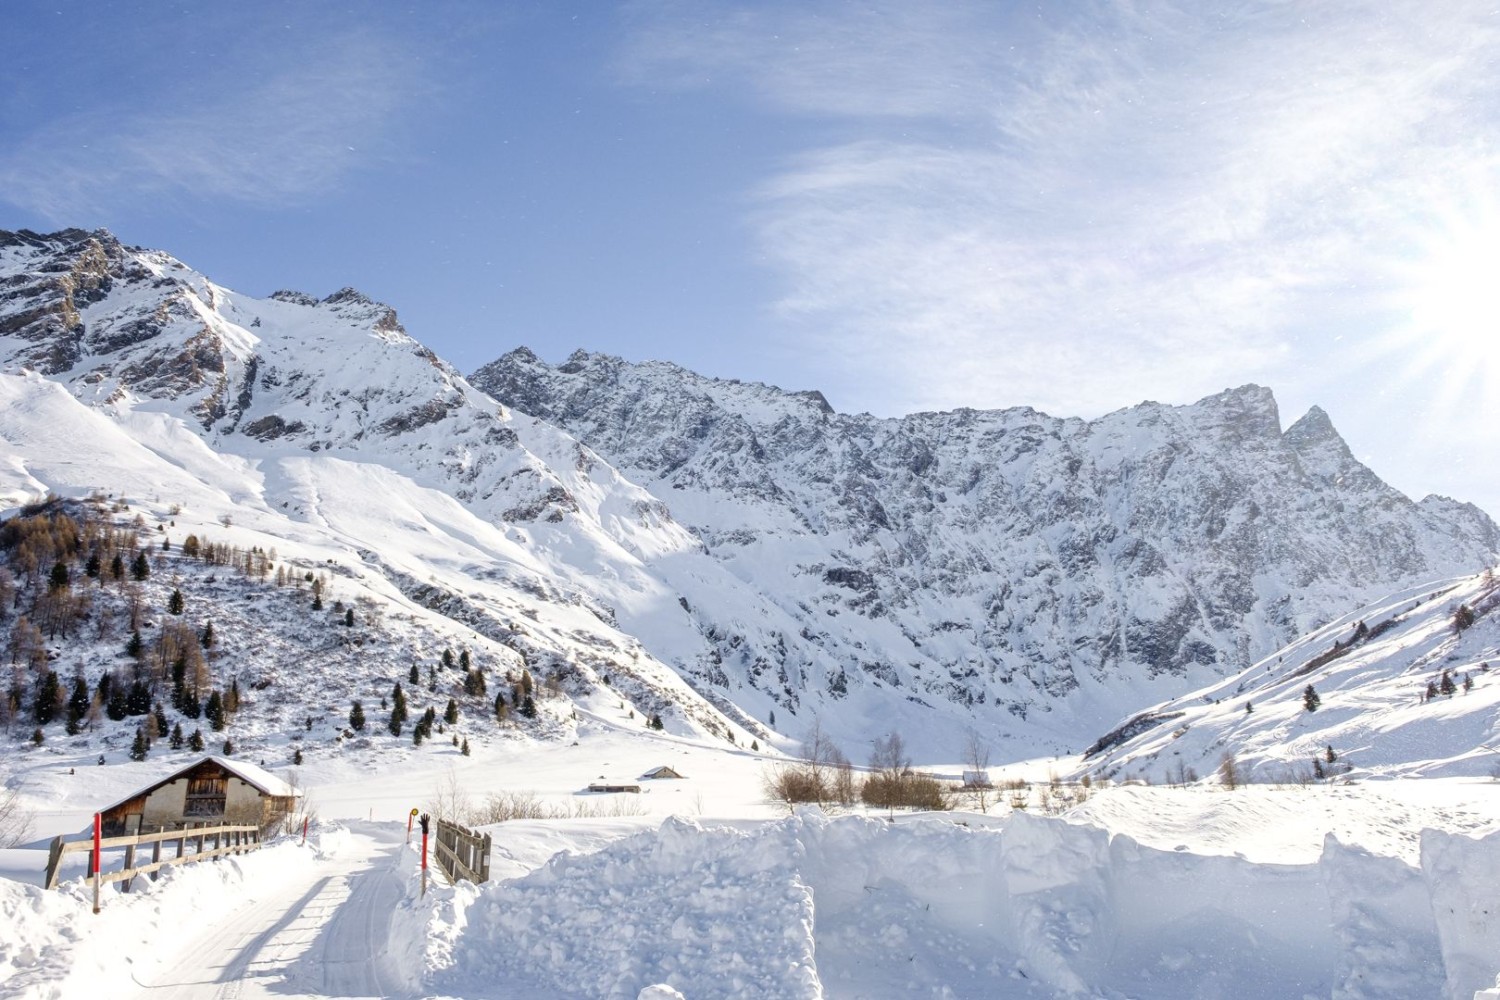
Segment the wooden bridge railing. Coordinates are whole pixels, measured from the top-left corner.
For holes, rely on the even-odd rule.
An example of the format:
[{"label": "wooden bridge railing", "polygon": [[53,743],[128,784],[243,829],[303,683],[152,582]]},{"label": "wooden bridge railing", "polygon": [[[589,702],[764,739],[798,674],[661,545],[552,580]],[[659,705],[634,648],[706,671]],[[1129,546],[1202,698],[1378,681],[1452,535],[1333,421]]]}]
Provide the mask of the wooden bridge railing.
[{"label": "wooden bridge railing", "polygon": [[434,853],[438,866],[448,878],[451,883],[455,883],[461,878],[477,883],[485,883],[489,877],[489,860],[491,837],[487,834],[481,835],[463,826],[439,818],[436,822],[436,841]]},{"label": "wooden bridge railing", "polygon": [[[224,825],[104,838],[100,841],[101,851],[124,848],[124,864],[122,869],[110,872],[100,871],[100,882],[124,882],[124,891],[129,891],[131,882],[136,875],[150,874],[168,865],[188,863],[254,850],[260,847],[260,829],[252,825]],[[44,882],[44,888],[56,888],[63,859],[69,854],[89,851],[90,857],[87,877],[93,877],[92,839],[67,841],[61,835],[52,840]],[[151,845],[151,861],[136,865],[137,847]],[[162,858],[162,844],[176,842],[176,851],[173,857]]]}]

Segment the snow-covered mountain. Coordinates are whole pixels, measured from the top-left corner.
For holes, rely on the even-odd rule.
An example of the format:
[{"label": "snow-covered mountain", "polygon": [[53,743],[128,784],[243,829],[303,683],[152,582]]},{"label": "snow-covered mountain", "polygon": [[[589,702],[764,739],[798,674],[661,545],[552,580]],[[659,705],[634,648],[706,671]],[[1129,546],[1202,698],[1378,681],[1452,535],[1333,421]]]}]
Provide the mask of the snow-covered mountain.
[{"label": "snow-covered mountain", "polygon": [[1402,590],[1344,614],[1232,677],[1138,712],[1099,738],[1085,756],[1089,771],[1114,776],[1145,776],[1160,780],[1214,776],[1227,756],[1235,760],[1237,779],[1249,782],[1293,782],[1354,772],[1361,776],[1477,776],[1494,774],[1500,766],[1495,747],[1500,735],[1500,584],[1492,570],[1432,586]]},{"label": "snow-covered mountain", "polygon": [[961,703],[983,718],[1013,716],[1067,733],[1150,691],[1173,692],[1243,668],[1289,640],[1376,593],[1486,566],[1500,548],[1496,525],[1475,507],[1435,496],[1414,504],[1356,461],[1322,410],[1314,408],[1284,431],[1270,390],[1246,385],[1179,408],[1150,402],[1091,421],[1053,418],[1030,409],[921,413],[894,420],[836,413],[820,394],[706,378],[666,363],[635,364],[581,351],[554,367],[522,348],[477,371],[470,380],[502,402],[565,428],[668,504],[717,560],[757,588],[795,628],[774,628],[707,593],[694,610],[718,654],[714,680],[739,677],[784,705],[881,689],[925,704]]},{"label": "snow-covered mountain", "polygon": [[386,632],[349,652],[336,682],[303,668],[284,619],[238,615],[243,628],[265,630],[250,646],[294,692],[337,705],[351,684],[367,697],[435,642],[475,648],[504,670],[526,665],[574,697],[583,711],[662,712],[669,727],[748,741],[803,733],[815,716],[859,758],[859,742],[897,726],[919,752],[954,755],[968,729],[1012,741],[1006,754],[1080,747],[1133,708],[1235,672],[1288,640],[1378,593],[1480,568],[1500,551],[1500,531],[1480,510],[1441,497],[1411,503],[1357,463],[1318,409],[1283,431],[1269,391],[1246,386],[1183,408],[1147,404],[1090,422],[1055,419],[1028,409],[917,415],[895,420],[836,414],[820,395],[703,378],[678,368],[578,353],[556,368],[520,349],[466,379],[403,330],[393,310],[348,288],[321,299],[291,291],[257,299],[223,288],[165,253],[124,246],[106,232],[0,233],[0,502],[14,506],[46,493],[123,499],[173,540],[192,531],[248,549],[274,550],[290,569],[324,575]]},{"label": "snow-covered mountain", "polygon": [[365,684],[347,693],[328,688],[356,684],[361,670],[321,686],[303,670],[297,644],[271,641],[295,625],[275,612],[245,626],[265,633],[241,638],[263,658],[253,673],[284,676],[316,702],[375,693],[374,679],[395,680],[418,655],[415,647],[485,650],[497,672],[529,666],[538,683],[555,676],[563,690],[583,697],[610,679],[609,707],[629,701],[644,719],[660,710],[669,724],[751,740],[686,685],[662,656],[693,656],[702,641],[651,565],[672,557],[703,561],[701,547],[649,493],[627,481],[567,434],[495,404],[403,331],[391,309],[346,289],[321,300],[291,291],[256,300],[220,287],[164,253],[125,247],[106,232],[66,231],[54,234],[0,233],[0,390],[5,399],[0,501],[13,506],[44,495],[108,495],[151,517],[144,526],[181,539],[191,532],[243,548],[278,551],[282,564],[331,577],[345,600],[371,609],[373,618],[410,620],[421,637],[391,635],[358,651]]}]

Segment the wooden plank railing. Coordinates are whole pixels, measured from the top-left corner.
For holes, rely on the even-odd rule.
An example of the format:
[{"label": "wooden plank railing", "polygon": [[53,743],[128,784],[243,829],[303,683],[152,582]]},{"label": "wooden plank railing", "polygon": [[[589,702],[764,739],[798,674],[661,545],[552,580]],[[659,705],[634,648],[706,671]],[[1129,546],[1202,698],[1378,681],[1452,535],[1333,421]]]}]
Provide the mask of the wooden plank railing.
[{"label": "wooden plank railing", "polygon": [[[168,865],[188,863],[255,850],[261,846],[259,827],[251,825],[226,825],[183,829],[105,838],[100,841],[101,851],[124,848],[124,865],[119,871],[103,872],[101,861],[100,882],[124,882],[124,891],[129,891],[132,880],[138,875],[151,874]],[[90,852],[87,877],[93,877],[92,839],[68,841],[59,836],[52,840],[44,882],[44,888],[56,888],[64,858],[71,853]],[[151,845],[151,861],[136,865],[137,847]],[[162,858],[162,844],[176,842],[175,856]],[[195,848],[189,851],[189,843]]]},{"label": "wooden plank railing", "polygon": [[453,884],[462,878],[478,884],[488,881],[491,838],[489,834],[480,835],[465,827],[439,818],[436,824],[436,840],[434,853],[438,866]]}]

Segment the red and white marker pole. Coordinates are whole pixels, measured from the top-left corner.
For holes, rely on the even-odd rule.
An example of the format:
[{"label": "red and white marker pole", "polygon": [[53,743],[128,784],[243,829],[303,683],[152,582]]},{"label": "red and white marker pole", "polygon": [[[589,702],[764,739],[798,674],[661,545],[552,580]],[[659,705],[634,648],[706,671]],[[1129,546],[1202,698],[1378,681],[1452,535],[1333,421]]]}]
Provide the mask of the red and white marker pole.
[{"label": "red and white marker pole", "polygon": [[420,816],[420,822],[422,834],[421,859],[421,898],[425,898],[428,880],[428,839],[430,818],[426,813]]},{"label": "red and white marker pole", "polygon": [[97,915],[100,911],[100,899],[102,852],[101,844],[102,836],[102,814],[96,813],[94,817],[92,854],[93,868],[93,913]]}]

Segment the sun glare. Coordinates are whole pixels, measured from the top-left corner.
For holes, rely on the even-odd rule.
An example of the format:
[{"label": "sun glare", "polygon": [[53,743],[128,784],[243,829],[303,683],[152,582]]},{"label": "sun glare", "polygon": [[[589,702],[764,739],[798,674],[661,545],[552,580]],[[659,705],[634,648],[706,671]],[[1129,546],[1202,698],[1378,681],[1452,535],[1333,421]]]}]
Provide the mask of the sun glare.
[{"label": "sun glare", "polygon": [[1421,242],[1416,260],[1411,263],[1400,293],[1410,323],[1398,336],[1412,374],[1437,374],[1448,403],[1470,395],[1476,388],[1482,401],[1500,391],[1500,212],[1486,205],[1473,207],[1468,215],[1446,214]]}]

